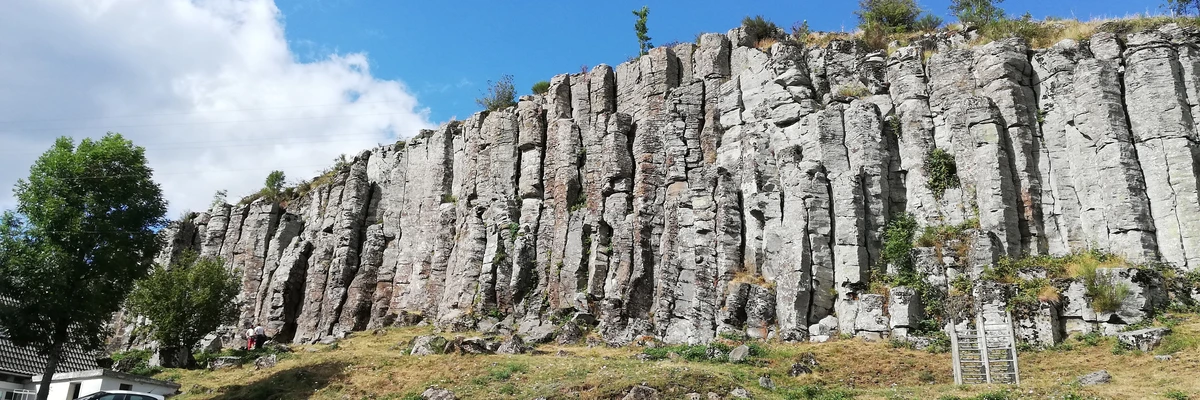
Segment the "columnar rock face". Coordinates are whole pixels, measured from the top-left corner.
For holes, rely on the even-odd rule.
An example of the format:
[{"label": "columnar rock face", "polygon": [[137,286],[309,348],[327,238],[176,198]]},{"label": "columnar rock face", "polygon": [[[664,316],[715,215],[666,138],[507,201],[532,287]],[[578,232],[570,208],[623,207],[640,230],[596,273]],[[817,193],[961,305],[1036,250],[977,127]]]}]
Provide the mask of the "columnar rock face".
[{"label": "columnar rock face", "polygon": [[[725,332],[803,341],[823,318],[846,333],[883,334],[916,326],[921,313],[916,292],[895,290],[890,298],[867,292],[873,270],[882,269],[885,227],[895,216],[909,212],[922,227],[979,221],[961,240],[965,254],[920,252],[918,266],[941,291],[959,274],[974,277],[1001,257],[1069,253],[1097,248],[1137,262],[1164,261],[1186,269],[1200,268],[1200,151],[1195,113],[1200,110],[1198,34],[1174,26],[1122,38],[1107,33],[1037,51],[1015,38],[973,48],[960,43],[941,43],[933,54],[917,46],[875,53],[854,42],[836,41],[821,49],[783,40],[764,50],[737,44],[740,33],[702,35],[698,43],[658,49],[614,68],[603,64],[588,72],[555,76],[545,94],[522,97],[515,107],[473,115],[392,145],[364,151],[282,206],[261,200],[235,206],[219,205],[169,229],[170,245],[159,260],[167,263],[185,248],[220,258],[243,275],[239,325],[262,324],[277,338],[308,342],[370,327],[425,321],[448,330],[474,329],[483,316],[520,334],[553,332],[554,322],[580,311],[595,316],[604,339],[617,345],[647,334],[680,343],[706,342]],[[959,184],[934,191],[926,161],[937,148],[953,156]],[[1054,341],[1058,311],[1023,327]],[[1083,313],[1068,306],[1064,319]]]}]

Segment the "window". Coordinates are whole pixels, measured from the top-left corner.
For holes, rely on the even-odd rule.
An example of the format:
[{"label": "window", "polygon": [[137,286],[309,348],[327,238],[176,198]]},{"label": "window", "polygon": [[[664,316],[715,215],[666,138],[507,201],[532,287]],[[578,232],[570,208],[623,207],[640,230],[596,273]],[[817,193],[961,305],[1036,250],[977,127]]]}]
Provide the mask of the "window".
[{"label": "window", "polygon": [[119,384],[119,390],[131,391],[134,389],[133,388],[132,384],[127,384],[121,383],[123,384]]},{"label": "window", "polygon": [[69,384],[68,392],[70,393],[70,399],[75,399],[79,397],[80,391],[80,383],[77,382]]}]

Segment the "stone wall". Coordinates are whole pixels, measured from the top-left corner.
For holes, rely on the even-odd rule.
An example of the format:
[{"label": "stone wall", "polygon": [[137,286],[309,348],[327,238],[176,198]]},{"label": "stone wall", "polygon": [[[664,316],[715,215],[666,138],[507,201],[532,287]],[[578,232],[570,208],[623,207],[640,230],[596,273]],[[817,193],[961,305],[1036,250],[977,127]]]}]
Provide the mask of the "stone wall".
[{"label": "stone wall", "polygon": [[[1065,254],[1095,248],[1138,262],[1164,261],[1189,270],[1200,268],[1200,150],[1194,113],[1200,110],[1200,50],[1197,32],[1173,27],[1122,37],[1101,33],[1086,41],[1069,40],[1036,52],[1016,38],[970,48],[960,37],[942,38],[885,53],[840,40],[819,48],[781,41],[764,50],[751,47],[739,29],[652,52],[618,66],[599,65],[588,72],[555,76],[546,94],[522,97],[517,106],[456,121],[401,142],[361,152],[326,183],[281,206],[259,200],[243,206],[220,205],[166,231],[172,242],[162,261],[186,247],[223,260],[244,275],[239,324],[263,324],[272,336],[304,342],[375,327],[424,321],[452,331],[502,325],[523,333],[548,330],[574,312],[594,315],[602,338],[617,345],[650,334],[671,342],[704,343],[724,331],[802,341],[814,330],[827,337],[832,315],[843,333],[874,337],[915,327],[920,301],[907,288],[884,296],[867,293],[871,269],[880,264],[885,224],[896,214],[911,213],[921,225],[953,225],[977,218],[979,227],[969,238],[970,257],[917,257],[929,283],[942,288],[960,272],[972,276],[1001,257]],[[923,162],[935,147],[954,155],[961,184],[935,196]],[[1054,336],[1062,326],[1057,309],[1040,320],[1023,321],[1022,329]],[[1110,323],[1071,302],[1061,321]]]}]

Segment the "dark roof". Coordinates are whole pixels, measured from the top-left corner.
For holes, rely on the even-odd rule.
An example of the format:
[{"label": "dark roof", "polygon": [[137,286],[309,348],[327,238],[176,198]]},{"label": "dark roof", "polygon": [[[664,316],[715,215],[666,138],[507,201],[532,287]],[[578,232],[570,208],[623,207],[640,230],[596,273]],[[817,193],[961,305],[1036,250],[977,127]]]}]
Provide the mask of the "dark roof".
[{"label": "dark roof", "polygon": [[[43,374],[47,358],[38,354],[34,348],[19,346],[12,342],[5,331],[0,328],[0,371],[29,376]],[[94,353],[86,352],[77,344],[69,344],[63,349],[62,359],[59,364],[56,372],[70,372],[95,369],[99,368]],[[11,302],[9,298],[0,296],[0,301]]]},{"label": "dark roof", "polygon": [[[13,373],[31,376],[41,374],[45,369],[46,358],[38,354],[36,350],[30,347],[17,346],[0,330],[0,370]],[[99,368],[94,354],[85,352],[79,345],[67,345],[64,349],[63,356],[56,372],[72,372]]]}]

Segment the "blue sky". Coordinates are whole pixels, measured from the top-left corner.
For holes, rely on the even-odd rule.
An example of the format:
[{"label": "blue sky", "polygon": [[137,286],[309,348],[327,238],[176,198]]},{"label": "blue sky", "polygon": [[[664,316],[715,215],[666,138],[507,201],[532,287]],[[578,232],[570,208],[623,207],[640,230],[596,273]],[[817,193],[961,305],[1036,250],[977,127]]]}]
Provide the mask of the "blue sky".
[{"label": "blue sky", "polygon": [[[852,12],[858,7],[855,0],[799,1],[616,1],[582,2],[565,0],[547,1],[454,1],[276,0],[284,18],[287,39],[297,56],[320,59],[330,53],[367,52],[373,76],[403,81],[435,122],[465,118],[478,109],[474,102],[489,79],[512,73],[519,93],[527,93],[532,84],[560,73],[580,71],[581,66],[621,63],[637,51],[631,11],[647,4],[651,10],[648,25],[653,44],[693,40],[699,32],[723,32],[738,25],[745,15],[762,15],[787,29],[798,20],[808,20],[813,30],[853,30],[857,22]],[[1158,12],[1159,0],[1100,0],[1078,1],[1040,0],[1007,0],[1000,5],[1010,14],[1032,13],[1036,17],[1053,16],[1083,19],[1129,15],[1135,13]],[[921,6],[951,21],[947,10],[950,0],[919,0]]]}]

